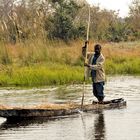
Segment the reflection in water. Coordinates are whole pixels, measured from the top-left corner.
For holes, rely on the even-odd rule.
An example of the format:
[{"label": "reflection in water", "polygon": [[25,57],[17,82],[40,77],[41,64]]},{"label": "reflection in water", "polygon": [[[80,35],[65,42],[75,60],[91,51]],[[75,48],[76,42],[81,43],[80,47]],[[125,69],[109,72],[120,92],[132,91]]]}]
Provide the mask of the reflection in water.
[{"label": "reflection in water", "polygon": [[88,118],[86,118],[86,116],[81,115],[82,125],[84,132],[84,136],[85,140],[105,140],[106,138],[106,130],[104,118],[104,114],[103,111],[95,111],[92,115],[92,117],[94,120],[93,124],[91,124],[91,120],[90,119],[90,124],[88,124]]},{"label": "reflection in water", "polygon": [[32,124],[36,123],[37,124],[42,124],[43,122],[43,120],[41,119],[36,119],[38,120],[34,119],[33,120],[31,119],[27,119],[25,120],[8,120],[1,124],[0,126],[0,130],[7,130],[12,128],[16,128],[25,127]]},{"label": "reflection in water", "polygon": [[34,119],[28,119],[24,120],[8,120],[1,124],[0,127],[0,135],[3,135],[2,130],[8,130],[6,131],[11,130],[15,128],[17,129],[18,128],[26,128],[26,126],[34,124],[42,124],[42,123],[46,121],[44,120],[43,122],[43,119],[36,119],[38,120]]},{"label": "reflection in water", "polygon": [[[17,119],[7,120],[0,125],[0,130],[7,130],[13,128],[19,128],[23,127],[24,128],[31,125],[35,124],[39,125],[44,124],[48,122],[65,119],[66,118],[68,118],[68,116],[64,116],[60,117],[62,116],[58,117],[51,118],[43,117],[29,118],[21,119]],[[74,118],[73,114],[72,117]]]},{"label": "reflection in water", "polygon": [[94,133],[95,140],[105,140],[105,125],[104,116],[103,112],[99,112],[99,113],[96,119],[95,120],[94,128],[95,134]]}]

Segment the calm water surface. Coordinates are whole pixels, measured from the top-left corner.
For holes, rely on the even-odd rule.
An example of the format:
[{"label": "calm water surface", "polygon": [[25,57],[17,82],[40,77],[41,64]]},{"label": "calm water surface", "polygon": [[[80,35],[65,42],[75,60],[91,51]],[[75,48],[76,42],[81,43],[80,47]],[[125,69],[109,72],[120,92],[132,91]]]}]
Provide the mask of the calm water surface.
[{"label": "calm water surface", "polygon": [[[7,122],[4,118],[0,118],[0,140],[39,140],[37,139],[44,140],[139,140],[140,138],[140,77],[128,77],[125,76],[121,77],[112,77],[108,78],[108,82],[106,84],[105,88],[106,100],[111,99],[123,97],[127,100],[127,107],[122,109],[106,110],[102,111],[98,111],[90,113],[81,113],[76,115],[68,116],[64,118],[60,118],[49,120],[45,119],[27,120],[23,121],[14,123],[10,122]],[[19,106],[26,106],[37,105],[47,103],[55,103],[74,102],[79,103],[81,102],[82,86],[76,85],[72,85],[72,86],[57,88],[58,87],[52,88],[33,89],[27,90],[14,90],[0,89],[0,104],[6,105]],[[92,95],[92,88],[90,85],[86,85],[86,92],[85,103],[91,103],[93,99],[95,99]]]}]

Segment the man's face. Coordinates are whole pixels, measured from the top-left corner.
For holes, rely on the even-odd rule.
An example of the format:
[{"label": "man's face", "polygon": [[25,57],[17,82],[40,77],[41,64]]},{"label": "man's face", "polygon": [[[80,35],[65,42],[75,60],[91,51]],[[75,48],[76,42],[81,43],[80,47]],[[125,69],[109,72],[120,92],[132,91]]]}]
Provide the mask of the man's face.
[{"label": "man's face", "polygon": [[101,48],[97,46],[96,45],[94,49],[95,53],[96,54],[100,54],[101,50]]}]

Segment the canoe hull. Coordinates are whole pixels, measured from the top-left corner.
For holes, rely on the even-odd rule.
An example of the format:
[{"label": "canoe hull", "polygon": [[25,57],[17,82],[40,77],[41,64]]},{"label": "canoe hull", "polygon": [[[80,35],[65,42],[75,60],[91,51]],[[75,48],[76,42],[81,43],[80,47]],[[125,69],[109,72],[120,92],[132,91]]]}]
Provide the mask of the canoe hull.
[{"label": "canoe hull", "polygon": [[[0,117],[3,117],[8,119],[13,118],[23,118],[40,117],[49,117],[47,118],[62,116],[77,114],[81,111],[81,107],[80,105],[73,108],[69,109],[1,109],[0,112]],[[82,111],[85,112],[100,110],[106,109],[110,109],[121,108],[126,107],[126,102],[125,100],[121,100],[121,101],[115,103],[103,104],[88,104],[83,106]]]}]

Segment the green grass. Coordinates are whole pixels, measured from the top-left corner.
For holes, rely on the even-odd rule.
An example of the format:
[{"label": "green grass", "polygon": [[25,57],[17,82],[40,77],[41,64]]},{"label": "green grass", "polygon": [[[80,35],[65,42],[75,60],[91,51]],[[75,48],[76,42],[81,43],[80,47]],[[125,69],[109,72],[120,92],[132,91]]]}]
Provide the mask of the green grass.
[{"label": "green grass", "polygon": [[[38,65],[40,64],[30,66],[26,66],[22,67],[15,66],[9,65],[11,66],[5,66],[0,72],[0,85],[2,86],[6,86],[33,87],[37,86],[54,85],[74,84],[76,84],[83,83],[83,79],[84,69],[82,66],[73,66],[61,64],[47,63],[49,64]],[[105,66],[106,74],[109,75],[119,74],[120,75],[140,75],[140,58],[131,59],[129,58],[111,58],[113,59],[106,60]]]},{"label": "green grass", "polygon": [[140,75],[140,57],[128,58],[130,57],[122,58],[124,57],[119,58],[121,57],[114,57],[112,58],[107,60],[105,66],[106,70],[106,74],[112,75],[116,74],[123,75],[121,74],[126,75],[126,74],[129,75]]},{"label": "green grass", "polygon": [[81,67],[74,67],[66,65],[52,64],[50,62],[50,64],[42,66],[38,65],[26,67],[20,67],[9,66],[12,68],[6,68],[8,69],[7,71],[5,70],[0,72],[0,85],[3,86],[28,86],[30,87],[35,86],[54,85],[71,84],[82,83],[83,79],[83,71]]}]

